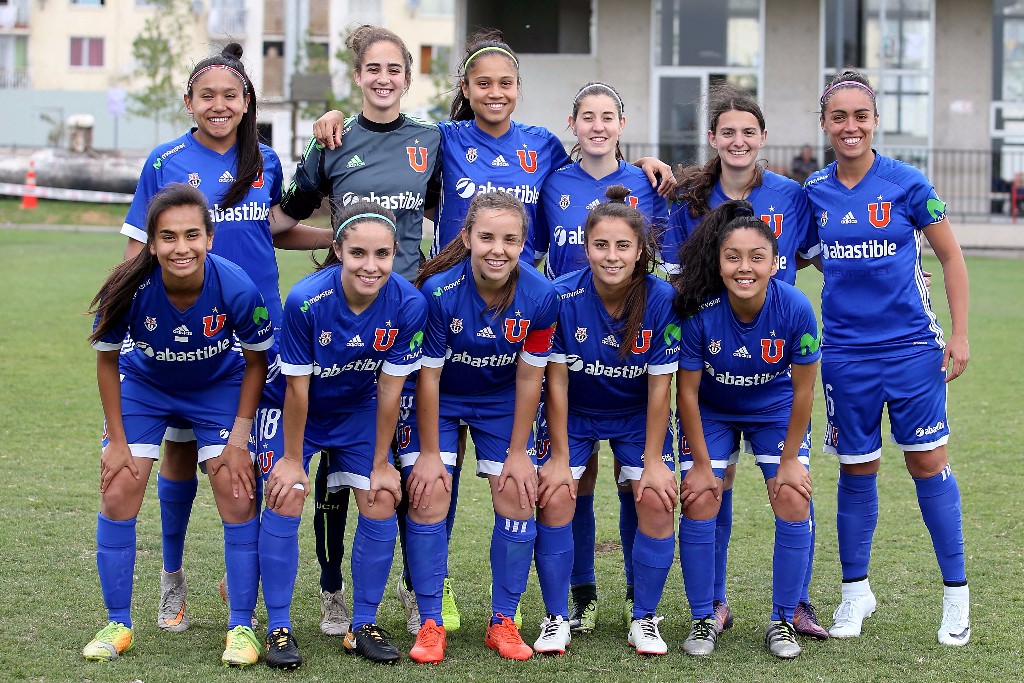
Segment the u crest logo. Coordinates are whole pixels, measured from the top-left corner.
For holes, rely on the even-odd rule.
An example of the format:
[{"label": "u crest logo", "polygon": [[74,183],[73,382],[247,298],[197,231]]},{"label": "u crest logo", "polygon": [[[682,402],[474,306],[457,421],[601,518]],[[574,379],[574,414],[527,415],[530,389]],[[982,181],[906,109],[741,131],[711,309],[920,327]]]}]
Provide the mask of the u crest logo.
[{"label": "u crest logo", "polygon": [[504,334],[507,341],[511,343],[517,343],[523,340],[527,335],[531,321],[527,319],[505,319]]},{"label": "u crest logo", "polygon": [[537,160],[537,152],[532,150],[517,150],[517,152],[520,164],[524,171],[531,173],[535,173],[538,167]]},{"label": "u crest logo", "polygon": [[761,220],[772,228],[776,238],[778,238],[782,235],[784,214],[773,214],[769,215],[765,214],[760,216]]},{"label": "u crest logo", "polygon": [[263,169],[261,168],[258,172],[256,179],[253,181],[252,186],[253,188],[260,189],[264,186],[264,182]]},{"label": "u crest logo", "polygon": [[226,321],[226,314],[217,314],[216,316],[212,315],[203,317],[204,331],[204,335],[207,337],[212,337],[218,333],[223,328]]},{"label": "u crest logo", "polygon": [[641,330],[638,334],[636,339],[631,347],[631,351],[636,354],[644,353],[650,349],[652,337],[652,330]]},{"label": "u crest logo", "polygon": [[413,170],[419,173],[425,172],[428,166],[428,156],[426,147],[410,147],[405,148],[407,149],[409,163]]},{"label": "u crest logo", "polygon": [[393,345],[397,337],[399,330],[395,328],[386,329],[376,328],[373,348],[378,351],[386,351]]},{"label": "u crest logo", "polygon": [[266,474],[270,472],[273,465],[274,451],[266,451],[258,454],[258,463],[262,473]]},{"label": "u crest logo", "polygon": [[882,202],[878,203],[868,203],[868,215],[871,225],[879,229],[887,226],[890,222],[891,206],[891,202]]},{"label": "u crest logo", "polygon": [[785,343],[785,339],[761,339],[762,358],[769,363],[778,363],[783,357]]}]

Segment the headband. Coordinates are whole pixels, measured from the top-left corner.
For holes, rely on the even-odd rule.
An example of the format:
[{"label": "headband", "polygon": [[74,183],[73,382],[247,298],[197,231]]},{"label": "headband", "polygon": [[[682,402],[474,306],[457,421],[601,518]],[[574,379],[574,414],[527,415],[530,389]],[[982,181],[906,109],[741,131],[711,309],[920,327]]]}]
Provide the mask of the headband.
[{"label": "headband", "polygon": [[389,218],[383,215],[375,213],[361,213],[347,219],[339,225],[334,234],[334,240],[337,241],[341,233],[346,226],[355,221],[368,218],[379,220],[387,224],[397,236],[397,231],[395,223]]},{"label": "headband", "polygon": [[746,205],[739,205],[734,207],[733,214],[734,218],[745,217],[751,217],[755,214],[753,214],[752,206]]},{"label": "headband", "polygon": [[517,58],[510,51],[498,46],[486,46],[472,53],[464,62],[463,67],[463,72],[467,69],[470,62],[476,57],[482,53],[488,51],[498,51],[504,54],[510,58],[518,70],[519,64]]},{"label": "headband", "polygon": [[602,82],[593,82],[582,87],[577,93],[573,101],[574,108],[578,104],[581,97],[586,91],[592,88],[596,89],[601,88],[607,91],[618,103],[620,113],[624,113],[624,104],[618,93],[610,86]]},{"label": "headband", "polygon": [[872,100],[875,101],[876,94],[871,87],[858,81],[850,80],[845,80],[834,84],[825,90],[820,99],[820,102],[824,105],[830,93],[839,88],[851,86],[859,87],[868,93]]},{"label": "headband", "polygon": [[198,70],[192,75],[187,84],[187,91],[191,92],[194,81],[202,74],[212,69],[224,69],[229,71],[235,75],[241,82],[243,86],[243,93],[247,93],[247,85],[245,77],[236,69],[228,65],[222,64],[212,64]]}]

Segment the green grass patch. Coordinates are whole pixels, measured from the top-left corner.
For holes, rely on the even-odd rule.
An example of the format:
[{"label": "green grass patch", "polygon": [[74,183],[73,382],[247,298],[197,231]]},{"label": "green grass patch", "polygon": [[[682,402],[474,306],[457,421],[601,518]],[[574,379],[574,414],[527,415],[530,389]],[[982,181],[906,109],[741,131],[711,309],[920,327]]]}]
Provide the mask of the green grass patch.
[{"label": "green grass patch", "polygon": [[[160,566],[159,524],[154,481],[140,516],[134,607],[136,649],[112,665],[84,663],[78,652],[106,619],[94,563],[101,411],[95,383],[94,355],[85,341],[92,322],[83,313],[107,270],[120,259],[124,238],[114,234],[0,231],[0,285],[4,313],[0,336],[0,486],[3,516],[0,534],[0,665],[5,679],[33,681],[301,680],[450,681],[551,681],[758,681],[783,679],[843,682],[893,680],[949,682],[1017,679],[1024,659],[1024,514],[1017,437],[1024,378],[1015,360],[1024,331],[1024,272],[1019,261],[972,258],[971,362],[965,375],[950,386],[951,457],[963,494],[974,633],[968,648],[946,649],[935,642],[941,611],[941,580],[900,452],[887,443],[880,478],[880,515],[872,566],[872,583],[879,601],[878,613],[866,622],[863,638],[851,641],[803,642],[805,654],[792,664],[771,659],[760,642],[769,611],[773,520],[759,472],[748,460],[741,464],[735,495],[735,521],[728,587],[737,622],[712,657],[698,662],[680,653],[689,623],[678,567],[672,570],[661,608],[669,656],[644,660],[629,650],[620,617],[623,580],[609,455],[603,451],[597,499],[601,614],[597,632],[574,639],[568,656],[522,663],[503,662],[483,646],[489,579],[488,552],[492,513],[484,481],[464,476],[450,565],[463,615],[463,629],[449,637],[448,659],[437,667],[376,667],[342,654],[340,641],[319,634],[318,573],[310,519],[302,524],[300,570],[293,605],[294,628],[307,664],[295,674],[274,673],[262,665],[243,673],[220,668],[226,613],[216,589],[223,572],[221,525],[207,484],[201,484],[185,550],[193,628],[182,634],[166,634],[155,628]],[[839,597],[839,569],[835,537],[836,462],[820,452],[823,400],[815,403],[815,451],[812,457],[819,533],[812,598],[827,623]],[[394,569],[378,619],[404,652],[413,644],[393,591]],[[534,640],[544,606],[534,577],[524,601],[526,642]],[[283,291],[310,269],[305,253],[280,253]],[[802,285],[815,301],[821,280],[813,272],[800,275]],[[940,278],[935,279],[936,307],[948,329]]]}]

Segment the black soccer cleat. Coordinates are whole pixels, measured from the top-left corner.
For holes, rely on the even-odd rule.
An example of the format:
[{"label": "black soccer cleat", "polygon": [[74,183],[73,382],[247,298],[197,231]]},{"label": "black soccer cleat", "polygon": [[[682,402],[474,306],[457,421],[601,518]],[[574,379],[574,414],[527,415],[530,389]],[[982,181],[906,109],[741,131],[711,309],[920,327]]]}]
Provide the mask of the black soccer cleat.
[{"label": "black soccer cleat", "polygon": [[299,668],[303,661],[295,639],[288,627],[279,627],[269,632],[266,639],[266,650],[265,659],[268,666],[276,669],[293,670]]},{"label": "black soccer cleat", "polygon": [[390,642],[391,634],[374,623],[369,623],[361,626],[353,631],[351,629],[346,635],[343,642],[346,653],[359,655],[375,663],[389,664],[397,662],[400,658],[400,651]]}]

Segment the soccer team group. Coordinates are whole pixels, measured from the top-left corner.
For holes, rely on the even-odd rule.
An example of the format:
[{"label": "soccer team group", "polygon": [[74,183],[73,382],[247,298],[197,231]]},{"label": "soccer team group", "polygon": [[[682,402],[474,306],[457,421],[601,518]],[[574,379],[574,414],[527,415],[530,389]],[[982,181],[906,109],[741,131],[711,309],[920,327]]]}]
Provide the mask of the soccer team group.
[{"label": "soccer team group", "polygon": [[[511,121],[520,87],[517,57],[494,31],[473,37],[461,63],[449,121],[433,124],[400,113],[412,71],[412,55],[394,32],[367,24],[348,38],[364,107],[357,116],[323,115],[287,187],[279,158],[256,136],[256,96],[235,43],[195,66],[183,99],[196,127],[150,153],[123,228],[129,247],[92,302],[98,383],[105,418],[96,560],[109,622],[82,651],[87,660],[110,661],[134,647],[132,598],[137,516],[156,460],[163,560],[158,626],[172,632],[188,628],[183,543],[201,469],[209,478],[223,523],[226,572],[221,589],[230,610],[223,664],[294,669],[303,663],[290,621],[305,497],[313,490],[324,634],[343,637],[344,651],[382,663],[402,656],[376,620],[399,538],[404,569],[396,587],[416,641],[407,656],[416,663],[438,663],[460,618],[447,565],[467,437],[473,438],[477,475],[488,479],[493,503],[491,614],[484,642],[505,659],[564,653],[572,638],[597,626],[594,494],[600,441],[610,442],[619,497],[628,644],[644,655],[665,655],[658,605],[678,547],[692,623],[682,651],[707,657],[733,621],[725,590],[735,468],[742,449],[760,466],[775,519],[772,600],[763,642],[772,655],[790,660],[802,653],[798,638],[857,637],[876,605],[867,574],[876,520],[883,406],[912,478],[944,584],[938,642],[964,646],[971,634],[959,490],[947,460],[946,384],[964,371],[969,359],[967,269],[937,193],[919,170],[872,151],[878,115],[875,92],[860,72],[845,70],[821,93],[819,118],[837,159],[801,185],[756,163],[767,136],[763,113],[749,93],[723,84],[711,93],[708,164],[673,170],[657,159],[623,160],[618,144],[625,122],[623,101],[611,85],[592,81],[576,92],[567,121],[578,142],[569,156],[550,130]],[[808,597],[816,533],[809,462],[811,413],[819,361],[827,413],[823,447],[839,460],[837,529],[843,584],[831,627],[822,627]],[[327,251],[323,261],[281,300],[274,248]],[[944,336],[932,311],[921,254],[926,239],[941,264],[953,328]],[[532,647],[523,638],[519,604],[534,566],[546,610]],[[810,264],[824,272],[821,330],[810,302],[794,285],[798,268]],[[350,610],[341,568],[350,491],[359,507],[351,556]],[[331,202],[333,230],[301,225],[326,197]],[[424,260],[419,249],[424,215],[436,222],[432,259]],[[268,618],[266,639],[255,637],[253,614],[261,584]],[[322,452],[312,486],[308,464]]]}]

